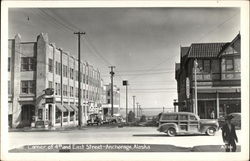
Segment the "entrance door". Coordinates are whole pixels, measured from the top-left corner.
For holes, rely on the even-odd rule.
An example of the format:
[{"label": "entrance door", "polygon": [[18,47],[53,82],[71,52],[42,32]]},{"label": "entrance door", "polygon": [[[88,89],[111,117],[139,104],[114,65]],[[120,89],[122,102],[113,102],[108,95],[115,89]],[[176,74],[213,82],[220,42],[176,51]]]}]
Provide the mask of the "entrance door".
[{"label": "entrance door", "polygon": [[30,104],[28,105],[24,105],[22,106],[21,119],[23,127],[26,127],[31,125],[32,119],[32,118],[35,114],[35,109],[34,105],[30,105]]}]

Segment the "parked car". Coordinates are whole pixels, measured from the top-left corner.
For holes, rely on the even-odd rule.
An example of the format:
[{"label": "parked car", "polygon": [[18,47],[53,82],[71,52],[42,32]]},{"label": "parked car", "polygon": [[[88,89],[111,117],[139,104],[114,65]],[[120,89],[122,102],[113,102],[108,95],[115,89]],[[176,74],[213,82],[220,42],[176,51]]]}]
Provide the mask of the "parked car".
[{"label": "parked car", "polygon": [[90,125],[101,125],[102,124],[102,120],[101,117],[97,114],[90,114],[89,117],[88,121],[87,119],[87,123],[88,127]]},{"label": "parked car", "polygon": [[[240,128],[241,130],[241,113],[231,113],[227,115],[229,116],[233,116],[232,120],[231,118],[231,123],[235,125],[235,129],[239,130]],[[219,127],[222,127],[225,123],[225,116],[223,116],[218,119],[219,125]]]},{"label": "parked car", "polygon": [[36,121],[35,124],[35,128],[48,128],[49,124],[49,122],[47,121],[38,120],[40,121]]},{"label": "parked car", "polygon": [[202,134],[206,133],[207,135],[211,136],[215,135],[216,131],[218,131],[219,127],[218,120],[212,119],[214,120],[208,119],[200,119],[199,116],[189,112],[172,112],[170,113],[162,113],[159,120],[159,125],[157,130],[160,132],[164,132],[170,136],[174,136],[180,134]]}]

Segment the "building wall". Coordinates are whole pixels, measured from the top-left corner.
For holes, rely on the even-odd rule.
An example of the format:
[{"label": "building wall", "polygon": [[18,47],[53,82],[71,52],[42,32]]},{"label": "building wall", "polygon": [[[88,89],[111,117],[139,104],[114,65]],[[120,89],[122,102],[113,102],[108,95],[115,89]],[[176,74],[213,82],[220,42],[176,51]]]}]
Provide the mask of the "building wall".
[{"label": "building wall", "polygon": [[[198,67],[196,71],[197,86],[198,114],[201,118],[210,118],[210,114],[212,110],[214,110],[217,118],[222,115],[225,115],[232,112],[241,112],[241,94],[240,90],[241,86],[240,81],[240,39],[236,39],[231,42],[228,47],[219,53],[218,52],[218,57],[204,57],[190,58],[183,56],[181,61],[180,70],[175,73],[179,74],[176,77],[178,88],[178,93],[179,111],[187,111],[194,112],[195,102],[195,93],[194,60],[197,59],[198,63]],[[210,72],[204,71],[204,67],[201,63],[207,60],[211,61],[210,62]],[[187,91],[186,79],[189,78],[190,94],[190,98],[187,98],[186,89]],[[228,71],[226,68],[226,64],[232,64],[232,68]],[[226,63],[226,59],[231,59],[233,63]]]},{"label": "building wall", "polygon": [[[37,38],[37,42],[21,42],[21,38],[19,34],[13,39],[9,39],[9,51],[10,65],[11,69],[8,75],[10,88],[9,97],[9,117],[12,122],[9,124],[13,127],[23,126],[22,122],[25,114],[29,118],[34,117],[35,120],[49,120],[51,125],[54,126],[60,125],[58,122],[60,115],[64,118],[61,120],[66,120],[62,125],[77,124],[76,120],[77,118],[77,111],[66,114],[61,113],[56,106],[57,104],[77,106],[78,100],[77,92],[78,86],[78,80],[76,76],[78,69],[78,60],[68,53],[56,47],[55,44],[50,44],[48,38],[48,34],[40,34]],[[94,69],[94,67],[89,68],[88,63],[81,62],[81,66],[82,76],[86,76],[81,80],[81,88],[84,89],[81,94],[82,98],[82,104],[87,107],[83,110],[84,121],[86,121],[86,115],[87,109],[91,102],[96,106],[100,101],[100,93],[96,93],[101,87],[97,85],[101,83],[101,78],[96,75],[100,75],[99,71]],[[35,58],[35,70],[25,71],[21,71],[21,61],[22,57],[30,57]],[[22,80],[35,81],[34,85],[35,93],[22,93],[21,84]],[[53,87],[55,91],[52,96],[44,96],[44,89]],[[51,103],[45,104],[45,97],[55,97],[55,103]],[[95,99],[87,97],[86,93],[92,93],[90,92],[95,90]],[[63,65],[67,65],[67,77],[63,76]],[[67,85],[67,96],[63,91],[63,85]],[[95,77],[91,77],[88,74],[95,72]],[[73,78],[69,76],[73,68]],[[72,120],[72,113],[74,113],[74,120]],[[90,83],[90,77],[92,82]]]}]

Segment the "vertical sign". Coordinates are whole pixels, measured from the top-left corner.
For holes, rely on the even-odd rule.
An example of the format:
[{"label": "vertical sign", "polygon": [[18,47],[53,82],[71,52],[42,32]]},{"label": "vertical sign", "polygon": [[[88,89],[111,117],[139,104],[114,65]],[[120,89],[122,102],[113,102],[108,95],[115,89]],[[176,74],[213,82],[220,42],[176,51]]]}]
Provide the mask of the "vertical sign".
[{"label": "vertical sign", "polygon": [[188,77],[186,77],[186,97],[189,98],[190,96],[190,82]]}]

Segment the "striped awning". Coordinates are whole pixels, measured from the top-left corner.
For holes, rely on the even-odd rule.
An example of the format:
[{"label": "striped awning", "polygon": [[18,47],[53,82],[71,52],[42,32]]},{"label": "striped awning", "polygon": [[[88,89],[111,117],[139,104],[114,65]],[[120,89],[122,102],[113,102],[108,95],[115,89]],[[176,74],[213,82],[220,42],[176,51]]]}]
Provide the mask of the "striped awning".
[{"label": "striped awning", "polygon": [[78,111],[78,108],[74,105],[70,105],[71,108],[75,110],[73,111]]},{"label": "striped awning", "polygon": [[67,112],[67,110],[60,104],[56,104],[56,106],[59,110],[63,112]]},{"label": "striped awning", "polygon": [[69,105],[65,104],[63,106],[69,111],[71,112],[74,111]]}]

